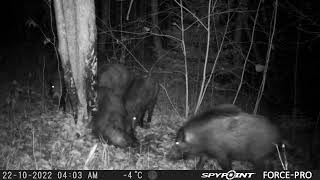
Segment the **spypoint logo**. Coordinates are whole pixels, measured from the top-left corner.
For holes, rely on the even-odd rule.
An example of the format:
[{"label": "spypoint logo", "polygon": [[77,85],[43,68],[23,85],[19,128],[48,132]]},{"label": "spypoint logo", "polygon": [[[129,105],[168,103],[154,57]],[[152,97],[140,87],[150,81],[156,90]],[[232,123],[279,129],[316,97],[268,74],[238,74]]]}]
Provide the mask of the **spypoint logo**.
[{"label": "spypoint logo", "polygon": [[202,173],[201,179],[202,178],[208,178],[212,177],[217,178],[227,178],[225,179],[230,180],[240,178],[251,178],[252,176],[253,175],[257,173],[239,173],[234,170],[231,170],[225,173]]}]

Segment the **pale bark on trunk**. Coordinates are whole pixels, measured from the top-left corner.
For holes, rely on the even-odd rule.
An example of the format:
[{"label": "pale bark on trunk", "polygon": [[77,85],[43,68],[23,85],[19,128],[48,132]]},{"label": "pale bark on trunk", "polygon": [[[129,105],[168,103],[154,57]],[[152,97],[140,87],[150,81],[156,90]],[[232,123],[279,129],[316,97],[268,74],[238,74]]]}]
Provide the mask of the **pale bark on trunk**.
[{"label": "pale bark on trunk", "polygon": [[78,127],[83,127],[84,120],[88,119],[87,102],[87,96],[86,85],[87,81],[92,75],[96,73],[96,66],[95,50],[96,33],[94,0],[79,0],[75,1],[65,0],[54,0],[55,16],[56,17],[59,52],[60,53],[64,71],[65,72],[64,77],[69,95],[77,97],[72,99],[77,101],[76,109],[76,118]]}]

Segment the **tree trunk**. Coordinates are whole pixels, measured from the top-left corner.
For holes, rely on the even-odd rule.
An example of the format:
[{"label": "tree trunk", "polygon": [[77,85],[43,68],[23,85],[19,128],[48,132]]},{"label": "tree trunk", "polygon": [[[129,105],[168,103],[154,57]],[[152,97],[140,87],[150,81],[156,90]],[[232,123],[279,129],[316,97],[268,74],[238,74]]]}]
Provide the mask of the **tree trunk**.
[{"label": "tree trunk", "polygon": [[[145,9],[146,11],[145,4],[145,0],[142,0],[138,1],[139,3],[138,11],[138,15],[140,18],[144,17],[144,13],[146,12]],[[145,59],[145,40],[143,40],[140,46],[140,48],[138,48],[139,54],[139,59]]]},{"label": "tree trunk", "polygon": [[[158,0],[152,0],[151,2],[152,16],[151,14],[153,27],[152,32],[156,34],[160,34],[159,28],[158,15],[159,14],[158,9],[159,9],[158,4]],[[157,56],[157,59],[161,53],[162,49],[162,45],[160,37],[154,34],[153,39],[155,47],[155,51]]]},{"label": "tree trunk", "polygon": [[[235,29],[234,38],[233,37],[234,41],[235,42],[240,46],[238,47],[242,49],[241,44],[242,39],[243,41],[243,33],[242,35],[243,30],[241,29],[244,29],[246,34],[247,39],[251,40],[251,34],[249,30],[248,21],[248,14],[243,13],[239,13],[236,20],[237,24]],[[244,12],[248,12],[249,7],[248,6],[248,1],[246,0],[240,0],[239,2],[239,6]],[[253,43],[252,50],[254,54],[256,59],[259,61],[263,60],[261,57],[257,47],[253,41]],[[261,63],[263,62],[258,62]]]},{"label": "tree trunk", "polygon": [[101,0],[97,1],[98,5],[101,7],[101,11],[102,12],[98,13],[101,20],[101,22],[97,23],[101,26],[99,28],[101,32],[98,35],[98,59],[103,60],[105,60],[107,56],[106,41],[107,43],[107,27],[109,26],[110,10],[110,0]]},{"label": "tree trunk", "polygon": [[65,74],[64,75],[68,93],[71,97],[71,99],[76,101],[76,120],[78,128],[84,127],[84,120],[88,119],[87,102],[87,94],[91,98],[90,92],[86,92],[86,84],[96,73],[95,43],[96,39],[95,11],[94,0],[79,0],[75,1],[63,0],[54,0],[55,15],[56,19],[59,45],[59,52],[61,56],[62,63]]},{"label": "tree trunk", "polygon": [[[247,19],[245,14],[243,13],[238,13],[237,16],[236,21],[235,32],[233,38],[234,42],[236,43],[238,48],[239,48],[239,51],[241,51],[243,50],[243,48],[241,44],[241,42],[243,38],[243,25],[247,23],[245,22]],[[237,3],[239,3],[239,8],[245,11],[248,9],[246,5],[247,5],[246,0],[241,0]],[[237,62],[236,60],[237,66],[241,66],[242,60],[239,59],[242,59],[240,54],[242,53],[240,52],[238,54],[237,52],[237,57],[234,58],[238,60]],[[233,0],[231,4],[234,4]]]}]

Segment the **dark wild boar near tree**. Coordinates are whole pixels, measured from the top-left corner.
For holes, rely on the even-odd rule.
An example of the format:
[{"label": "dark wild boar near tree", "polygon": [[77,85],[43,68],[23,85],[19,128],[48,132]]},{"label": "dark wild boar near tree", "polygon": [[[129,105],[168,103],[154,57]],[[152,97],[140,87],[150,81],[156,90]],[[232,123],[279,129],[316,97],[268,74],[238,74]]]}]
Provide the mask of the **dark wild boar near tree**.
[{"label": "dark wild boar near tree", "polygon": [[99,138],[101,137],[110,144],[113,144],[120,147],[137,146],[137,140],[135,136],[134,137],[134,132],[132,127],[130,123],[126,120],[127,114],[126,110],[125,110],[123,101],[122,97],[113,94],[106,91],[100,91],[100,96],[98,104],[98,111],[94,115],[92,121],[93,129],[93,133]]},{"label": "dark wild boar near tree", "polygon": [[148,112],[147,122],[150,123],[155,105],[156,104],[159,91],[159,85],[156,80],[149,76],[147,77],[139,77],[134,79],[128,89],[124,96],[125,103],[125,107],[128,113],[128,117],[129,121],[132,121],[134,128],[138,125],[142,127],[145,127],[144,122],[144,117],[146,112]]}]

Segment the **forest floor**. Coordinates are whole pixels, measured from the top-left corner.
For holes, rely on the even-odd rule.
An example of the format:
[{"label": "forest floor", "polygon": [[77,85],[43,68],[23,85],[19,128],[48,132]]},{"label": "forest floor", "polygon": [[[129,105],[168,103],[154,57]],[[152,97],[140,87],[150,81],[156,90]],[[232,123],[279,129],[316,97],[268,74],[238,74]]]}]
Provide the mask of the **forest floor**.
[{"label": "forest floor", "polygon": [[44,97],[39,87],[28,87],[27,83],[22,84],[16,81],[3,83],[0,90],[2,102],[0,116],[0,169],[38,169],[42,170],[51,169],[101,169],[109,170],[116,169],[120,170],[133,169],[192,169],[192,163],[174,162],[167,160],[166,156],[174,142],[175,134],[177,129],[183,122],[181,118],[173,112],[161,113],[160,100],[156,107],[152,119],[150,129],[136,128],[137,137],[140,141],[140,147],[136,149],[129,148],[123,149],[114,146],[101,143],[98,139],[93,136],[88,128],[88,133],[79,138],[76,137],[74,129],[74,121],[71,113],[64,113],[59,110],[57,105],[53,104],[50,99]]}]

